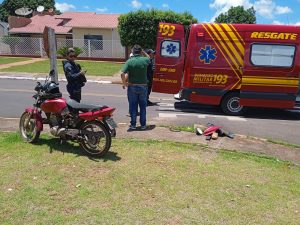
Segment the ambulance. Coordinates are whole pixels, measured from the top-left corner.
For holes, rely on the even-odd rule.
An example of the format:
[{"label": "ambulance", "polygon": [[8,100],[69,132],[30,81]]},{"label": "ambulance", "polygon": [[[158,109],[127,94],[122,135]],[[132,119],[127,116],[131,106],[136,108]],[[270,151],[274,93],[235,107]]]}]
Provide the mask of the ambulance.
[{"label": "ambulance", "polygon": [[166,23],[159,23],[155,60],[156,66],[153,81],[153,91],[161,93],[178,94],[180,99],[195,103],[214,105],[220,106],[224,113],[230,115],[241,115],[247,107],[256,107],[290,109],[299,109],[300,103],[299,81],[300,73],[300,27],[295,26],[273,25],[243,24],[193,24],[185,31],[183,25]]}]

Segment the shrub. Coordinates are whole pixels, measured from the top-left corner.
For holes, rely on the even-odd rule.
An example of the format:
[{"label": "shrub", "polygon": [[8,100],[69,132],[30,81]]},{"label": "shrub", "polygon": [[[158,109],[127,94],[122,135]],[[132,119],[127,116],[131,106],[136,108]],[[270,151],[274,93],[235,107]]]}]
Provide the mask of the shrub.
[{"label": "shrub", "polygon": [[[67,52],[69,48],[70,47],[60,47],[62,48],[58,49],[57,54],[62,56],[65,57],[67,56]],[[75,51],[75,53],[77,56],[81,54],[83,51],[81,48],[77,47],[73,47]]]}]

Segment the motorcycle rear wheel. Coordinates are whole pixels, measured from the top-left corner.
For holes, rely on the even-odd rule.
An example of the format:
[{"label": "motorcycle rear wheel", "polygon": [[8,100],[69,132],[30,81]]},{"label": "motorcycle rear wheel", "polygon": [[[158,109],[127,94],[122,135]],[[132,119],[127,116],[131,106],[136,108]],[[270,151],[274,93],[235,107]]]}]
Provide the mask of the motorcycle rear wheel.
[{"label": "motorcycle rear wheel", "polygon": [[111,134],[103,124],[97,121],[91,121],[89,122],[83,123],[80,129],[82,132],[82,140],[80,143],[80,145],[89,155],[101,157],[105,155],[109,150],[111,146]]},{"label": "motorcycle rear wheel", "polygon": [[[34,143],[38,140],[40,135],[40,131],[37,130],[36,119],[34,118],[27,112],[25,112],[20,116],[19,129],[20,133],[23,140],[30,143]],[[27,127],[25,125],[25,121],[28,119],[30,120],[29,121]],[[30,116],[32,117],[30,118],[27,117],[31,117]]]}]

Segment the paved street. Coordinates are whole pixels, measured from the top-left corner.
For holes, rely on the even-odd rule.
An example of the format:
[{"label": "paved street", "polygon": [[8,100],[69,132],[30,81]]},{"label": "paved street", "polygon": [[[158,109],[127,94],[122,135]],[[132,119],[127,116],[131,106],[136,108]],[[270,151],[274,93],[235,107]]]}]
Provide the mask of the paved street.
[{"label": "paved street", "polygon": [[[205,124],[209,122],[222,127],[235,133],[252,136],[277,140],[281,140],[296,144],[300,144],[300,112],[264,109],[252,109],[243,117],[237,117],[227,116],[222,113],[218,107],[204,106],[189,103],[175,102],[172,95],[152,93],[151,100],[158,104],[147,108],[147,117],[149,122],[166,125],[193,125],[194,123]],[[20,116],[25,107],[32,105],[33,101],[31,97],[34,92],[35,81],[17,80],[12,80],[0,79],[0,117],[17,118]],[[104,104],[115,107],[117,109],[114,115],[115,119],[118,123],[128,123],[130,119],[127,115],[128,113],[128,107],[126,95],[126,90],[123,90],[120,85],[110,84],[102,84],[88,83],[83,90],[83,102],[94,104]],[[66,82],[61,82],[61,88],[64,98],[68,96],[65,88]]]}]

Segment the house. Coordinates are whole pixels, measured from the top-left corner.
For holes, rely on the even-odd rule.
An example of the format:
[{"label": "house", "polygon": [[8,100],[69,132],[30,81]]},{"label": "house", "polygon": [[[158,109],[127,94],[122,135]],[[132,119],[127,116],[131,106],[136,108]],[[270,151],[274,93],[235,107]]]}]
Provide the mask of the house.
[{"label": "house", "polygon": [[2,22],[0,22],[0,37],[8,35],[8,23]]},{"label": "house", "polygon": [[[27,38],[41,38],[46,25],[54,29],[56,35],[58,48],[65,46],[75,46],[80,47],[84,50],[80,57],[107,58],[125,58],[125,48],[122,47],[119,34],[117,29],[118,23],[118,18],[121,14],[97,14],[93,12],[66,12],[59,15],[52,15],[48,13],[36,13],[32,18],[16,17],[9,17],[10,35]],[[31,42],[29,46],[33,47]]]}]

